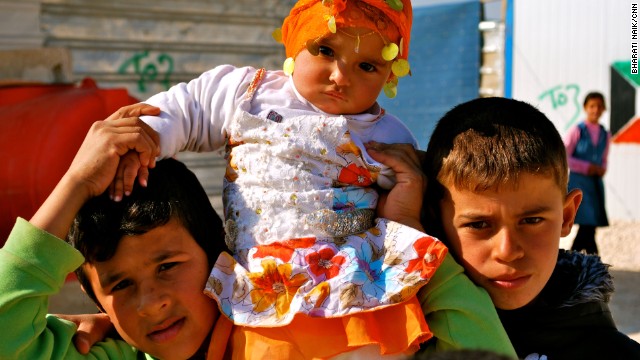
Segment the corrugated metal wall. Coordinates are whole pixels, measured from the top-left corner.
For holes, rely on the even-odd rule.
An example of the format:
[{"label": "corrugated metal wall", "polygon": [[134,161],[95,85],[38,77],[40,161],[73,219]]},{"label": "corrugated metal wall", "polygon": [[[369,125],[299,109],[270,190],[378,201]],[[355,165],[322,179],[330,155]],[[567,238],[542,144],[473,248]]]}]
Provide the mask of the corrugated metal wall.
[{"label": "corrugated metal wall", "polygon": [[414,19],[409,57],[412,75],[401,79],[398,88],[398,96],[390,100],[382,93],[378,98],[379,103],[389,113],[399,117],[411,130],[416,137],[421,149],[425,149],[434,127],[439,118],[457,104],[478,97],[479,87],[481,51],[481,35],[478,27],[481,17],[481,3],[477,0],[466,0],[453,3],[437,4],[414,8]]},{"label": "corrugated metal wall", "polygon": [[240,66],[249,65],[260,67],[278,68],[283,60],[283,47],[271,38],[271,32],[280,25],[289,8],[289,1],[275,0],[258,1],[238,0],[168,0],[162,1],[46,0],[41,3],[41,23],[45,38],[45,47],[63,47],[71,50],[73,59],[73,72],[78,79],[87,76],[94,78],[103,87],[127,87],[132,95],[144,99],[176,83],[189,80],[216,65],[230,63]]},{"label": "corrugated metal wall", "polygon": [[[556,125],[561,133],[583,118],[582,101],[588,91],[595,90],[603,92],[607,98],[607,105],[610,100],[610,67],[613,62],[631,59],[631,0],[514,0],[513,65],[513,97],[536,104]],[[640,220],[640,194],[637,183],[640,176],[640,144],[622,146],[613,144],[611,150],[609,171],[605,178],[607,193],[607,207],[611,219]],[[609,122],[609,113],[605,112],[601,121],[607,126]]]},{"label": "corrugated metal wall", "polygon": [[[272,39],[271,32],[280,25],[296,0],[39,0],[0,0],[0,49],[66,48],[71,56],[71,81],[78,81],[86,77],[94,78],[101,88],[126,88],[132,96],[142,100],[177,83],[190,80],[217,65],[231,63],[238,66],[250,65],[255,67],[280,68],[285,57],[283,46]],[[216,209],[221,211],[220,200],[224,164],[219,153],[196,154],[182,153],[178,156],[195,172],[209,194]],[[40,53],[39,61],[46,62],[47,53]],[[10,73],[20,75],[19,71]]]}]

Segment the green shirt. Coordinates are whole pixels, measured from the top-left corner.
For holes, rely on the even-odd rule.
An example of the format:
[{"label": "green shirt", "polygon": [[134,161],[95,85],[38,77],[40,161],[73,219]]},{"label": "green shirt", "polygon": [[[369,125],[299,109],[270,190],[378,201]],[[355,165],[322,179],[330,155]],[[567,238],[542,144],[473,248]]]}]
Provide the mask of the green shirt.
[{"label": "green shirt", "polygon": [[451,255],[447,254],[444,260],[432,278],[418,293],[418,297],[427,320],[427,324],[436,337],[437,341],[429,343],[425,351],[429,352],[446,350],[469,349],[478,349],[491,351],[517,359],[516,353],[500,321],[495,308],[488,294],[484,288],[475,285],[464,273],[464,269],[455,261]]},{"label": "green shirt", "polygon": [[67,275],[83,263],[83,256],[76,250],[60,239],[35,227],[23,219],[18,219],[5,245],[0,251],[0,323],[3,328],[0,332],[0,359],[18,359],[22,360],[53,359],[153,359],[148,355],[144,354],[122,340],[108,339],[93,346],[88,356],[78,353],[73,343],[73,337],[76,332],[75,324],[47,314],[49,297],[59,292]]}]

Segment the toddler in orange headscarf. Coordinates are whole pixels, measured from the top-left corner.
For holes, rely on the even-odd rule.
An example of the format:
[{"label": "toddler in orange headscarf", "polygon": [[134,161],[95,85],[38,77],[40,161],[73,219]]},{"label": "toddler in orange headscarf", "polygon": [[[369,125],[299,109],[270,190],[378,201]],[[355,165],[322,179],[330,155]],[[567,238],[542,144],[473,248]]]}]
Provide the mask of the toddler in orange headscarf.
[{"label": "toddler in orange headscarf", "polygon": [[514,354],[487,293],[473,285],[439,241],[417,229],[375,216],[378,194],[373,185],[389,190],[395,183],[394,173],[367,153],[366,143],[408,143],[418,147],[415,138],[399,120],[386,112],[375,102],[381,91],[395,97],[399,77],[407,75],[412,10],[410,0],[300,0],[274,36],[284,43],[287,55],[283,71],[268,71],[249,67],[219,66],[187,84],[180,84],[145,101],[162,109],[161,116],[142,118],[160,133],[162,156],[167,157],[184,150],[211,151],[226,145],[227,170],[223,193],[226,239],[231,254],[223,253],[213,267],[205,291],[218,302],[222,314],[235,324],[228,347],[237,358],[311,359],[370,354],[399,356],[415,352],[421,344],[439,349],[473,347]]}]

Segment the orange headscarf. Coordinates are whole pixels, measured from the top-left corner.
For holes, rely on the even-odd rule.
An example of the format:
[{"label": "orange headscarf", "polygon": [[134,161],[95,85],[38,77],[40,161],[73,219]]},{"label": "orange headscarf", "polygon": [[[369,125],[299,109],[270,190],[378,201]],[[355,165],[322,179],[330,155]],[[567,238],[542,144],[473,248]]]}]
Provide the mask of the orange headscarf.
[{"label": "orange headscarf", "polygon": [[308,40],[321,38],[330,32],[328,21],[332,16],[337,28],[346,27],[361,27],[368,28],[381,34],[389,41],[394,43],[400,47],[398,58],[406,60],[408,56],[412,18],[412,9],[410,0],[299,0],[290,12],[289,16],[285,18],[282,29],[282,42],[284,43],[287,57],[295,58],[299,52],[305,49]]}]

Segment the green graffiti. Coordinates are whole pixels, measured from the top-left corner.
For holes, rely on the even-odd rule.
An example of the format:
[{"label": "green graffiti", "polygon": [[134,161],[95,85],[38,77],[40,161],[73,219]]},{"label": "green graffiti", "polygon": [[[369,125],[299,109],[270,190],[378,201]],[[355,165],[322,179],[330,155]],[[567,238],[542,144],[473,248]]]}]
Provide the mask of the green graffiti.
[{"label": "green graffiti", "polygon": [[580,92],[580,87],[576,84],[569,84],[565,85],[558,85],[543,92],[538,98],[542,102],[545,98],[549,98],[553,109],[569,106],[573,106],[574,108],[573,116],[567,122],[565,126],[565,130],[572,126],[578,119],[581,112],[581,108],[578,96]]},{"label": "green graffiti", "polygon": [[[159,54],[155,60],[149,58],[149,51],[144,51],[135,54],[129,58],[119,67],[118,72],[120,74],[127,74],[130,68],[132,68],[134,74],[139,76],[137,83],[139,92],[147,92],[147,83],[156,81],[160,83],[167,89],[170,87],[170,77],[174,69],[174,61],[171,56],[163,53]],[[160,67],[163,71],[158,71]]]}]

